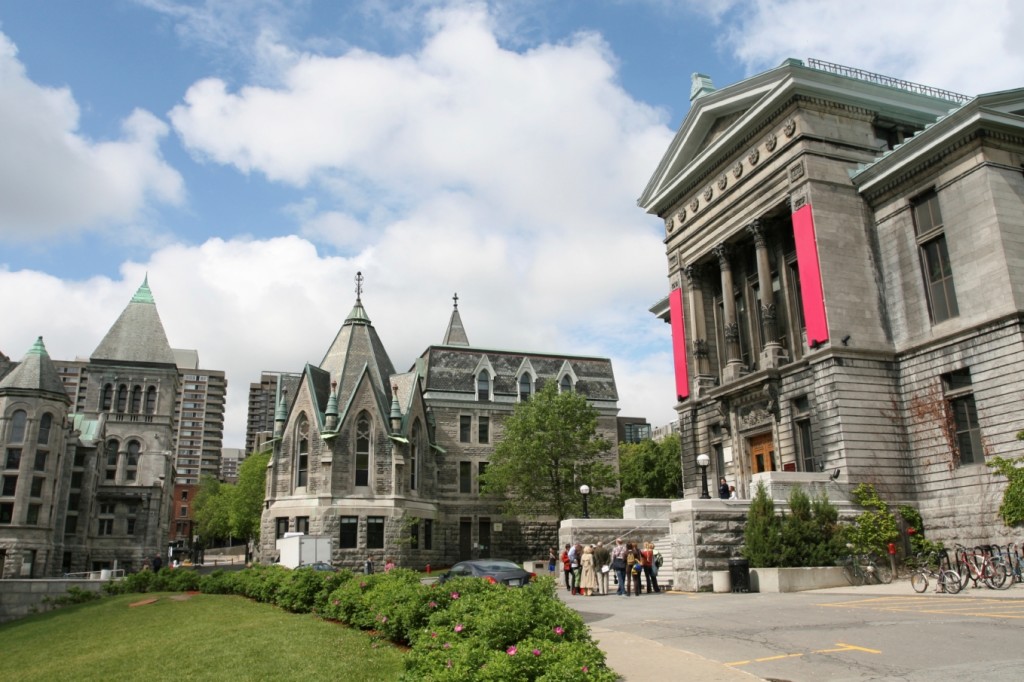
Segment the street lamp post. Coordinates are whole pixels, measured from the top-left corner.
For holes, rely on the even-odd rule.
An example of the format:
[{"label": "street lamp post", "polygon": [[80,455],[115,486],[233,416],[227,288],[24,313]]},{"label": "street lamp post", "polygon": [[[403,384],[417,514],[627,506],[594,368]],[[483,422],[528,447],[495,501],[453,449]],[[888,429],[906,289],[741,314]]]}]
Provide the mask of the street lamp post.
[{"label": "street lamp post", "polygon": [[582,484],[579,489],[583,499],[583,519],[589,519],[588,501],[588,497],[590,493],[590,487],[586,484]]},{"label": "street lamp post", "polygon": [[702,486],[701,499],[710,499],[710,495],[708,485],[707,472],[707,468],[710,463],[710,457],[706,454],[703,453],[697,456],[697,463],[701,468]]}]

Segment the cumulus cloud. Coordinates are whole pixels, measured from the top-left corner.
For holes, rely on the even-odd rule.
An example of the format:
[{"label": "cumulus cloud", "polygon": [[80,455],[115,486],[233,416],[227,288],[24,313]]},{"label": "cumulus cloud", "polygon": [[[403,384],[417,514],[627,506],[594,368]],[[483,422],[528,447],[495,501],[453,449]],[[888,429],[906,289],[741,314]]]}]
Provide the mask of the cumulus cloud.
[{"label": "cumulus cloud", "polygon": [[136,217],[151,201],[176,204],[184,198],[183,178],[163,160],[158,144],[169,132],[167,125],[148,112],[136,108],[123,122],[121,139],[95,142],[78,132],[79,109],[69,89],[45,87],[33,82],[27,75],[13,43],[0,32],[0,147],[4,150],[0,157],[0,236],[19,239],[36,238],[102,224],[125,223]]},{"label": "cumulus cloud", "polygon": [[696,2],[687,3],[719,23],[724,31],[722,44],[754,73],[777,65],[784,59],[813,57],[970,95],[1020,87],[1020,74],[1024,72],[1024,44],[1018,39],[1024,29],[1024,4],[1002,0],[979,0],[967,3],[956,0],[904,0],[900,2],[865,0],[856,3],[825,0],[723,0],[714,3]]}]

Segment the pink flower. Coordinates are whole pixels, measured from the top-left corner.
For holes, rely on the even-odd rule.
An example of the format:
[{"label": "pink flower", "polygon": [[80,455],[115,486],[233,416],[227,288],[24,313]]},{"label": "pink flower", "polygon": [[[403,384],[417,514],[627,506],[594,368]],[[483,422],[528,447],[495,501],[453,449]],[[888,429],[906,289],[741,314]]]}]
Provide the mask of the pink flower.
[{"label": "pink flower", "polygon": [[517,649],[515,645],[511,646],[506,649],[506,653],[511,656],[512,656],[516,655],[517,651]]},{"label": "pink flower", "polygon": [[588,666],[582,666],[581,670],[585,673],[589,672],[589,670]]},{"label": "pink flower", "polygon": [[443,645],[443,648],[446,649],[450,649],[451,647],[451,643],[447,642],[446,641]]},{"label": "pink flower", "polygon": [[432,608],[437,608],[438,604],[434,601],[430,601],[432,602],[429,602],[429,607]]},{"label": "pink flower", "polygon": [[455,600],[459,599],[460,596],[458,592],[452,592],[450,595],[451,599]]},{"label": "pink flower", "polygon": [[435,632],[431,632],[431,637],[433,638],[437,638],[437,633]]},{"label": "pink flower", "polygon": [[554,633],[557,635],[562,636],[564,633],[564,629],[560,626],[556,626],[554,629]]},{"label": "pink flower", "polygon": [[452,668],[452,663],[451,659],[448,659],[445,667],[449,669]]},{"label": "pink flower", "polygon": [[540,656],[541,654],[541,650],[535,648],[532,652],[533,655],[536,656]]},{"label": "pink flower", "polygon": [[457,633],[461,632],[464,629],[462,624],[461,623],[454,625],[454,631]]},{"label": "pink flower", "polygon": [[360,588],[364,588],[368,585],[367,584],[366,582],[360,582]]},{"label": "pink flower", "polygon": [[383,623],[387,623],[388,619],[386,616],[384,616],[381,622]]},{"label": "pink flower", "polygon": [[334,599],[336,600],[332,600],[332,604],[336,606],[340,604],[340,600]]}]

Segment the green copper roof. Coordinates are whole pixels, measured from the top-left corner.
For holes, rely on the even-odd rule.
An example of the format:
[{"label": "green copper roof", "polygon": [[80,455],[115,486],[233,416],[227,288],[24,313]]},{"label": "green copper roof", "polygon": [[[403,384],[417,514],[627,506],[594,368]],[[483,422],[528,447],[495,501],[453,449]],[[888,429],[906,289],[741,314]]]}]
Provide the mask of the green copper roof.
[{"label": "green copper roof", "polygon": [[48,355],[44,345],[42,336],[38,336],[36,341],[26,354],[29,355]]},{"label": "green copper roof", "polygon": [[139,303],[156,304],[148,284],[148,274],[144,277],[144,281],[132,298],[130,302]]}]

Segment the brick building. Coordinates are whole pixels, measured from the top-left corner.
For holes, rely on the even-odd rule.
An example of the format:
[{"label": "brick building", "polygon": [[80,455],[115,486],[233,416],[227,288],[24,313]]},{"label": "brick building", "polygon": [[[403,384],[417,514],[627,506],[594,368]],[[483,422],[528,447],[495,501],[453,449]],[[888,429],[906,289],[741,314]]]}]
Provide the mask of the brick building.
[{"label": "brick building", "polygon": [[[502,420],[548,382],[584,395],[599,412],[599,433],[615,444],[617,393],[609,359],[497,350],[470,346],[456,303],[441,344],[429,346],[406,373],[397,373],[358,295],[354,306],[319,366],[306,365],[293,399],[279,393],[261,536],[260,558],[270,561],[276,554],[276,539],[291,531],[333,537],[335,564],[358,568],[369,553],[379,560],[390,556],[405,566],[444,565],[466,558],[500,556],[515,559],[543,556],[558,537],[555,519],[528,520],[501,516],[498,501],[480,490],[479,479],[502,435]],[[606,460],[617,467],[617,447],[613,446]]]},{"label": "brick building", "polygon": [[698,453],[710,454],[712,476],[725,475],[747,497],[755,480],[819,481],[829,472],[837,473],[837,487],[872,482],[886,499],[918,505],[932,538],[971,541],[1006,539],[997,511],[1005,482],[984,465],[989,456],[1016,456],[1024,418],[1017,405],[1024,392],[1024,174],[1024,89],[969,97],[825,62],[788,60],[778,67],[717,91],[706,76],[694,74],[690,110],[639,200],[641,208],[664,219],[670,295],[651,310],[672,324],[677,398],[687,495],[699,491]]}]

